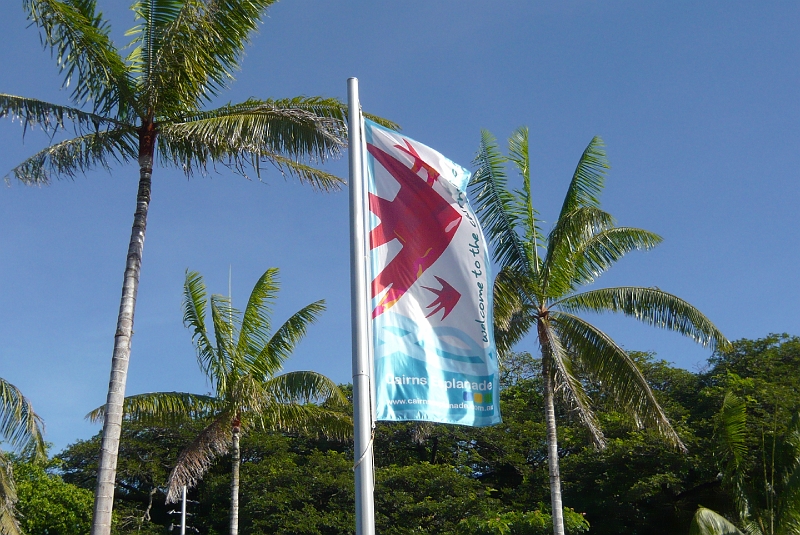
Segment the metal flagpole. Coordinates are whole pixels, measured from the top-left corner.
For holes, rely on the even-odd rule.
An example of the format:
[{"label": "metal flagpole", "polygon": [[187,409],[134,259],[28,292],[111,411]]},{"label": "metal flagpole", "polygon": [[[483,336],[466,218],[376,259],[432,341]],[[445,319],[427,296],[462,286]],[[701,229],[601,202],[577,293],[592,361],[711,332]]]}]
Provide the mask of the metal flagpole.
[{"label": "metal flagpole", "polygon": [[361,115],[358,93],[358,79],[348,78],[348,99],[349,115],[348,119],[350,214],[351,294],[352,369],[354,400],[354,441],[355,451],[354,460],[356,515],[356,535],[375,535],[374,508],[374,484],[371,399],[371,380],[372,372],[369,362],[369,349],[366,275],[367,257],[364,219],[363,161]]},{"label": "metal flagpole", "polygon": [[[371,306],[365,310],[365,317],[367,318],[366,327],[368,362],[368,368],[370,372],[370,409],[372,437],[374,437],[376,422],[376,415],[375,411],[376,403],[376,385],[373,379],[375,367],[374,359],[373,326],[370,320]],[[368,240],[365,235],[363,243],[365,263],[366,267],[364,280],[365,288],[369,289],[371,285],[372,275],[370,260],[368,255],[369,247]],[[366,164],[366,158],[362,158],[362,185],[361,190],[365,204],[362,206],[368,206],[367,199],[368,187],[363,179],[368,173],[368,168]],[[363,156],[366,152],[365,126],[363,113],[360,113],[361,141],[361,153]],[[369,218],[369,209],[366,213],[362,213],[363,228],[367,231],[370,227],[368,220]],[[369,300],[369,295],[365,294],[364,298]],[[373,475],[374,473],[374,462],[373,464]]]},{"label": "metal flagpole", "polygon": [[181,517],[181,522],[180,535],[185,535],[186,531],[186,512],[187,490],[187,486],[183,485],[182,490],[182,494]]}]

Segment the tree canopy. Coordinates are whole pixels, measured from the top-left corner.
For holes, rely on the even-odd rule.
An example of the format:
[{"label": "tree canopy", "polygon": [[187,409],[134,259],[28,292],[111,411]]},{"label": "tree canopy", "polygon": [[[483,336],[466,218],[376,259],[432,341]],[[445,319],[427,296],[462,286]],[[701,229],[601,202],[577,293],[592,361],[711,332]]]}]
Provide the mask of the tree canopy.
[{"label": "tree canopy", "polygon": [[[638,429],[636,423],[590,382],[586,386],[607,441],[605,450],[597,450],[581,420],[564,406],[557,408],[561,424],[559,446],[567,533],[581,533],[585,522],[593,535],[670,535],[687,533],[699,505],[735,521],[737,516],[733,490],[720,475],[722,468],[717,448],[718,415],[729,386],[748,382],[746,442],[748,450],[743,467],[755,487],[763,485],[760,442],[771,443],[776,428],[772,419],[757,421],[755,407],[779,393],[786,411],[778,414],[778,439],[791,425],[790,412],[800,410],[800,337],[785,335],[770,335],[758,340],[736,340],[729,349],[715,351],[707,368],[696,372],[678,368],[652,354],[630,352],[689,452],[684,454],[666,445],[652,429]],[[378,423],[375,438],[378,530],[405,529],[429,534],[540,533],[536,531],[515,531],[550,517],[545,421],[542,413],[543,385],[538,358],[517,353],[506,363],[525,362],[530,373],[516,375],[506,370],[501,399],[504,422],[484,429],[419,423]],[[350,534],[354,523],[352,444],[295,434],[256,431],[242,438],[241,534],[268,532]],[[204,424],[197,422],[169,428],[132,424],[122,435],[117,529],[119,533],[154,533],[176,520],[164,503],[168,467]],[[189,496],[200,503],[190,505],[191,523],[205,533],[226,533],[228,524],[230,457],[222,456],[210,466],[209,471]],[[76,443],[61,453],[64,481],[92,489],[99,437]],[[148,521],[143,520],[151,491],[155,492]],[[766,363],[781,367],[782,374],[775,374]],[[743,375],[734,377],[729,372],[735,365]],[[426,477],[437,485],[424,484]]]}]

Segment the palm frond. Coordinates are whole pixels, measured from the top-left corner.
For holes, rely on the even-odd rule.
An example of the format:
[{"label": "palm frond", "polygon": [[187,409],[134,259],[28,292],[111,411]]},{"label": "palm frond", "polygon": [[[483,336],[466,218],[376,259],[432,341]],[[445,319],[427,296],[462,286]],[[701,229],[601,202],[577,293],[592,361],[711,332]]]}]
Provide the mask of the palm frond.
[{"label": "palm frond", "polygon": [[[209,396],[178,392],[157,392],[155,393],[147,393],[125,397],[123,406],[124,416],[128,420],[156,426],[170,426],[177,425],[213,415],[220,411],[220,403],[216,398]],[[86,419],[92,422],[101,422],[105,415],[105,405],[95,409],[86,415]]]},{"label": "palm frond", "polygon": [[353,435],[353,422],[350,415],[338,410],[334,410],[311,403],[295,404],[269,403],[261,412],[256,415],[257,420],[253,421],[266,430],[299,433],[315,437],[325,437],[338,440],[344,440]]},{"label": "palm frond", "polygon": [[65,78],[64,87],[72,87],[71,99],[79,105],[90,101],[96,113],[107,114],[116,108],[120,117],[128,116],[135,103],[132,82],[125,63],[112,43],[109,25],[96,10],[96,2],[92,0],[74,0],[69,2],[54,0],[23,0],[23,6],[29,18],[41,31],[42,44],[54,54],[58,65]]},{"label": "palm frond", "polygon": [[229,104],[210,110],[183,111],[173,116],[165,115],[157,118],[166,127],[172,128],[183,135],[190,134],[202,137],[214,136],[213,129],[224,128],[226,133],[218,137],[234,136],[238,139],[255,140],[251,144],[262,143],[268,151],[307,155],[321,159],[340,152],[347,142],[346,105],[334,98],[300,96],[292,98],[259,100],[252,98],[237,104]]},{"label": "palm frond", "polygon": [[750,512],[750,499],[746,482],[747,476],[747,471],[742,469],[742,463],[747,452],[746,439],[746,407],[744,401],[731,392],[727,392],[723,400],[723,404],[716,418],[715,433],[715,453],[723,464],[723,480],[725,484],[731,491],[736,509],[741,519],[747,519]]},{"label": "palm frond", "polygon": [[529,132],[527,127],[520,127],[509,138],[509,153],[508,160],[515,164],[523,180],[523,186],[521,190],[515,192],[519,212],[523,214],[525,237],[524,245],[529,265],[533,266],[537,273],[540,267],[539,246],[545,243],[541,231],[538,218],[538,213],[533,206],[529,156]]},{"label": "palm frond", "polygon": [[314,403],[319,404],[327,402],[331,403],[335,406],[347,406],[348,402],[346,397],[337,384],[323,374],[311,371],[297,371],[278,375],[264,382],[264,391],[269,394],[271,403],[288,404],[292,403],[299,404]]},{"label": "palm frond", "polygon": [[0,94],[0,117],[9,117],[13,120],[19,120],[23,127],[23,133],[27,133],[28,128],[41,128],[44,132],[52,135],[61,130],[66,130],[69,122],[77,136],[98,131],[103,126],[105,130],[124,128],[128,125],[124,123],[98,114],[85,112],[78,108],[63,106],[35,99],[6,94]]},{"label": "palm frond", "polygon": [[17,501],[17,495],[16,488],[13,477],[12,465],[8,458],[0,450],[0,534],[5,535],[22,535],[15,505]]},{"label": "palm frond", "polygon": [[[214,294],[210,298],[211,313],[216,343],[214,354],[214,366],[216,370],[224,369],[229,381],[235,381],[234,375],[241,373],[242,366],[245,362],[242,355],[238,354],[236,342],[241,321],[241,313],[232,306],[230,297]],[[223,385],[217,381],[216,390],[219,395],[227,391],[231,384]],[[208,377],[213,381],[217,380],[216,375]]]},{"label": "palm frond", "polygon": [[579,207],[558,219],[548,237],[545,258],[543,262],[541,278],[542,293],[553,300],[574,290],[573,283],[576,267],[576,255],[595,235],[613,227],[614,219],[610,214],[596,207]]},{"label": "palm frond", "polygon": [[780,519],[781,527],[784,533],[800,533],[800,441],[800,429],[798,429],[798,415],[795,415],[792,427],[787,438],[787,443],[793,450],[792,457],[787,469],[787,473],[784,477],[780,499],[780,509],[778,515]]},{"label": "palm frond", "polygon": [[593,290],[574,295],[559,301],[557,305],[568,312],[589,311],[600,313],[605,312],[619,312],[637,319],[649,325],[674,331],[688,337],[705,346],[709,345],[713,348],[725,348],[730,344],[725,337],[707,317],[689,303],[673,295],[656,288],[632,287],[618,287]]},{"label": "palm frond", "polygon": [[696,512],[690,525],[689,535],[745,535],[736,526],[721,515],[711,510],[700,506]]},{"label": "palm frond", "polygon": [[91,169],[102,167],[108,171],[111,159],[119,163],[126,163],[137,158],[138,144],[135,133],[126,129],[99,131],[60,142],[49,146],[28,158],[8,173],[5,178],[7,184],[12,176],[26,185],[49,185],[53,178],[74,178],[77,173],[83,173]]},{"label": "palm frond", "polygon": [[599,207],[599,197],[605,185],[605,173],[610,167],[606,158],[603,141],[600,137],[595,136],[584,151],[575,170],[559,215],[559,219],[578,208],[585,207]]},{"label": "palm frond", "polygon": [[696,512],[690,525],[689,535],[744,535],[736,526],[721,515],[711,510],[700,506]]},{"label": "palm frond", "polygon": [[526,277],[522,274],[516,273],[510,268],[502,268],[496,277],[493,286],[493,306],[495,343],[499,354],[507,354],[530,330],[535,324],[537,316],[537,309],[522,289],[526,287]]},{"label": "palm frond", "polygon": [[656,234],[642,229],[627,227],[614,227],[600,232],[581,244],[573,255],[574,261],[573,277],[571,286],[575,288],[592,282],[628,253],[637,250],[649,250],[661,243],[662,238]]},{"label": "palm frond", "polygon": [[582,369],[591,376],[602,383],[604,391],[609,393],[623,409],[633,416],[637,424],[654,428],[669,442],[682,451],[687,450],[672,427],[643,375],[636,364],[623,349],[616,344],[610,337],[592,325],[580,318],[571,314],[551,310],[549,317],[555,330],[565,346],[568,353],[580,361]]},{"label": "palm frond", "polygon": [[[321,192],[328,192],[339,191],[345,183],[345,180],[335,175],[280,155],[273,154],[271,155],[264,155],[263,159],[270,163],[285,177],[288,175],[296,179],[302,184],[310,186],[313,190]],[[256,161],[256,170],[260,179],[260,167]],[[244,172],[241,173],[246,176]]]},{"label": "palm frond", "polygon": [[[291,98],[259,100],[254,98],[238,104],[229,104],[213,110],[196,110],[192,113],[181,112],[174,116],[165,116],[157,118],[165,124],[182,124],[223,118],[229,116],[249,114],[266,119],[274,118],[281,119],[294,119],[300,126],[311,124],[324,129],[323,133],[328,135],[328,141],[333,141],[335,146],[321,151],[320,157],[338,153],[348,138],[347,127],[349,109],[346,104],[335,98],[300,96]],[[364,117],[387,128],[399,131],[400,127],[397,123],[370,113],[362,112]],[[315,154],[315,151],[303,151],[296,150],[295,154]]]},{"label": "palm frond", "polygon": [[183,486],[192,487],[200,480],[216,458],[227,453],[230,449],[232,436],[231,426],[233,415],[226,411],[221,413],[196,437],[194,441],[181,452],[176,460],[176,464],[168,478],[167,503],[176,503],[181,497],[181,490]]},{"label": "palm frond", "polygon": [[525,246],[517,230],[526,214],[518,209],[519,205],[514,196],[508,189],[504,165],[507,159],[500,154],[495,138],[487,131],[483,129],[481,143],[474,162],[477,168],[471,179],[469,189],[474,201],[473,205],[484,231],[493,247],[493,258],[501,267],[510,266],[526,272],[532,272]]},{"label": "palm frond", "polygon": [[[788,456],[789,460],[784,484],[783,499],[784,503],[789,504],[786,508],[787,518],[788,523],[790,523],[796,528],[800,528],[800,413],[795,413],[793,417],[788,431],[784,440],[784,446],[788,451]],[[788,528],[786,532],[791,532]]]},{"label": "palm frond", "polygon": [[552,362],[553,378],[556,392],[577,415],[579,419],[588,430],[596,447],[605,448],[605,439],[597,419],[590,405],[590,400],[576,374],[569,351],[565,348],[560,339],[560,334],[550,317],[539,318],[539,341],[543,348],[543,355]]},{"label": "palm frond", "polygon": [[134,13],[137,24],[125,33],[132,38],[131,46],[132,51],[127,58],[131,66],[131,71],[140,75],[145,80],[140,80],[141,86],[147,86],[150,72],[154,65],[155,47],[163,44],[163,40],[157,38],[169,24],[174,22],[184,5],[183,0],[138,0],[132,3],[131,9]]},{"label": "palm frond", "polygon": [[529,146],[529,131],[527,127],[519,127],[509,138],[509,155],[507,159],[515,164],[524,181],[530,181]]},{"label": "palm frond", "polygon": [[207,295],[205,286],[202,277],[199,273],[187,270],[184,286],[184,295],[183,304],[184,314],[183,319],[184,325],[192,330],[192,341],[195,346],[199,365],[208,378],[213,378],[217,391],[224,391],[227,387],[228,377],[232,365],[225,355],[219,355],[216,350],[215,345],[210,338],[205,321],[205,316]]},{"label": "palm frond", "polygon": [[148,98],[148,104],[159,110],[180,110],[186,102],[197,104],[208,101],[229,85],[245,48],[261,20],[266,14],[266,9],[276,0],[227,0],[223,2],[206,2],[198,0],[186,0],[178,13],[167,12],[170,2],[149,2],[145,4],[164,6],[165,16],[161,25],[157,19],[145,19],[144,31],[139,33],[137,44],[144,47],[139,56],[144,58],[139,69],[145,74],[143,92]]},{"label": "palm frond", "polygon": [[268,343],[271,335],[271,316],[279,289],[278,276],[279,269],[270,267],[259,279],[251,292],[243,317],[238,342],[238,352],[242,355],[258,355]]},{"label": "palm frond", "polygon": [[[296,158],[307,158],[312,162],[323,162],[332,157],[338,157],[346,145],[347,138],[346,125],[340,117],[345,106],[337,100],[318,97],[298,97],[292,99],[260,100],[251,99],[239,104],[230,104],[214,110],[162,119],[160,129],[171,145],[184,146],[184,153],[198,153],[200,162],[219,161],[246,154],[258,157],[274,154],[280,154]],[[186,155],[176,151],[173,157],[177,161],[186,160]]]},{"label": "palm frond", "polygon": [[[370,120],[385,127],[399,132],[402,129],[399,124],[385,118],[369,113],[362,111],[362,116],[366,119]],[[348,108],[344,108],[344,117],[347,117],[349,112]],[[345,123],[347,122],[345,119]]]},{"label": "palm frond", "polygon": [[304,307],[289,318],[273,333],[268,342],[258,354],[252,356],[251,365],[261,378],[265,380],[273,376],[290,356],[298,344],[306,334],[310,326],[317,321],[319,317],[325,309],[324,301],[320,300]]},{"label": "palm frond", "polygon": [[730,460],[733,464],[732,468],[737,469],[747,453],[746,439],[746,413],[744,401],[731,392],[727,392],[724,397],[722,406],[717,419],[716,433],[720,448],[719,453],[721,458]]},{"label": "palm frond", "polygon": [[[769,535],[770,533],[769,529],[765,525],[761,524],[757,521],[752,519],[746,519],[742,521],[742,530],[744,534],[749,535]],[[797,532],[787,531],[784,533],[795,533]]]},{"label": "palm frond", "polygon": [[37,459],[46,459],[46,449],[43,437],[44,422],[35,412],[30,402],[19,389],[4,379],[0,378],[0,438],[16,450]]}]

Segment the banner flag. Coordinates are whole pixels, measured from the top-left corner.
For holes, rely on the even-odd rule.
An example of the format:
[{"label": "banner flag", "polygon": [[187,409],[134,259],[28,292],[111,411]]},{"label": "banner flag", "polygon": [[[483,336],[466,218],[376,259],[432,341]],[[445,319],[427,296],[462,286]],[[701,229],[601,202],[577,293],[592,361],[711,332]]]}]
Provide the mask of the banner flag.
[{"label": "banner flag", "polygon": [[424,145],[367,120],[364,129],[367,153],[367,185],[369,193],[369,238],[371,281],[371,328],[375,370],[376,420],[419,420],[484,427],[500,422],[497,356],[493,337],[491,276],[487,243],[467,199],[466,190],[470,172]]}]

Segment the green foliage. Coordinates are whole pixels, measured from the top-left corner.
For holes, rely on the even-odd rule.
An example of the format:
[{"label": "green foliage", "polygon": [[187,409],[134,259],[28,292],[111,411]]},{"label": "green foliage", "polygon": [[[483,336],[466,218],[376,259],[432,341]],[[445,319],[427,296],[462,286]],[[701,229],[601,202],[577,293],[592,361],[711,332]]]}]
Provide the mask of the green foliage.
[{"label": "green foliage", "polygon": [[[706,392],[710,411],[717,412],[726,393],[731,392],[746,403],[749,426],[756,429],[772,430],[776,433],[785,433],[793,415],[800,410],[800,380],[796,371],[800,368],[800,337],[783,334],[771,334],[761,340],[738,340],[728,349],[715,352],[709,363],[712,367],[706,375]],[[752,440],[756,434],[751,434],[748,448],[752,451],[756,445]]]},{"label": "green foliage", "polygon": [[[733,394],[727,392],[717,419],[717,455],[723,471],[723,484],[732,495],[739,521],[746,532],[752,535],[770,535],[800,533],[800,413],[795,414],[787,431],[781,434],[773,432],[770,438],[762,431],[760,468],[760,477],[754,477],[745,461],[746,452],[745,439],[747,432],[745,403]],[[699,508],[692,525],[717,532],[726,527],[714,512]]]},{"label": "green foliage", "polygon": [[0,441],[7,442],[10,447],[24,455],[31,456],[42,460],[46,457],[43,436],[43,421],[35,412],[29,400],[12,384],[0,378]]},{"label": "green foliage", "polygon": [[[618,410],[613,396],[590,379],[584,385],[606,435],[607,448],[597,451],[580,419],[565,406],[557,407],[566,532],[580,533],[588,522],[594,535],[671,535],[687,533],[699,505],[730,519],[738,519],[734,492],[724,476],[726,462],[716,444],[723,433],[719,416],[724,396],[723,386],[734,385],[746,392],[745,454],[740,464],[750,486],[764,489],[763,459],[775,459],[776,475],[791,465],[791,444],[798,444],[788,409],[777,412],[777,417],[756,412],[768,401],[777,399],[786,407],[800,406],[799,346],[795,337],[770,336],[763,339],[734,341],[731,351],[717,352],[708,368],[698,373],[676,368],[652,354],[629,352],[689,451],[685,455],[666,445],[654,429],[639,430],[629,415]],[[375,437],[378,524],[381,533],[431,533],[444,534],[523,533],[551,520],[548,507],[537,506],[550,500],[540,360],[522,353],[502,364],[510,369],[524,364],[524,373],[509,371],[500,398],[504,419],[501,425],[479,428],[411,422],[378,424]],[[255,431],[242,439],[241,534],[265,533],[345,535],[354,531],[353,445],[305,436]],[[161,533],[176,517],[168,517],[161,490],[152,502],[150,521],[143,521],[151,481],[164,481],[170,465],[203,423],[163,428],[127,425],[122,435],[116,532]],[[191,521],[203,533],[226,534],[229,497],[229,457],[221,456],[189,497],[201,503],[190,505]],[[72,446],[64,453],[63,479],[91,488],[99,438]],[[760,506],[763,493],[749,496],[751,511]]]},{"label": "green foliage", "polygon": [[[185,447],[202,427],[203,421],[185,423],[169,427],[149,426],[133,421],[124,425],[120,442],[120,455],[117,470],[118,498],[147,495],[153,488],[161,487],[165,482],[181,448]],[[63,464],[60,468],[64,480],[87,489],[94,489],[97,470],[97,452],[100,447],[99,435],[87,440],[79,440],[57,455]]]},{"label": "green foliage", "polygon": [[[0,378],[0,443],[6,443],[24,458],[40,462],[46,460],[46,446],[43,439],[43,421],[34,411],[30,402],[14,385]],[[0,449],[0,535],[18,535],[20,528],[16,505],[18,494],[14,478],[12,464],[8,456]]]},{"label": "green foliage", "polygon": [[[165,527],[176,519],[166,514],[170,507],[165,504],[165,484],[181,450],[190,444],[203,425],[202,420],[168,427],[147,426],[136,422],[127,422],[121,432],[119,462],[117,468],[113,532],[118,535],[129,534],[163,533]],[[76,442],[57,455],[60,460],[59,471],[64,481],[90,491],[94,489],[96,484],[98,458],[97,453],[100,449],[101,437],[99,433],[90,439]]]},{"label": "green foliage", "polygon": [[14,471],[19,501],[17,505],[22,532],[28,535],[84,535],[90,531],[93,502],[92,492],[66,482],[58,475],[50,472],[58,469],[60,464],[57,459],[50,463],[49,470],[41,463],[19,461],[14,463]]},{"label": "green foliage", "polygon": [[[516,511],[494,514],[487,518],[480,518],[472,517],[465,519],[460,522],[456,531],[457,535],[549,535],[552,531],[552,519],[551,515],[540,510],[521,512]],[[563,512],[565,532],[570,535],[584,533],[589,531],[589,524],[582,515],[566,507]]]},{"label": "green foliage", "polygon": [[376,518],[376,528],[381,534],[396,535],[411,533],[431,534],[438,533],[451,533],[462,519],[476,515],[483,515],[495,501],[489,498],[490,491],[482,486],[479,482],[460,473],[452,466],[423,462],[405,466],[389,466],[378,471],[376,475],[377,485],[375,498]]},{"label": "green foliage", "polygon": [[[285,534],[350,533],[354,524],[354,485],[351,454],[309,447],[305,439],[293,438],[278,434],[256,432],[246,436],[242,442],[242,458],[243,466],[241,483],[240,532],[244,534],[268,533]],[[201,502],[193,511],[197,513],[195,526],[204,533],[228,533],[227,514],[230,502],[229,473],[219,464],[211,470],[198,487],[196,497]]]}]

